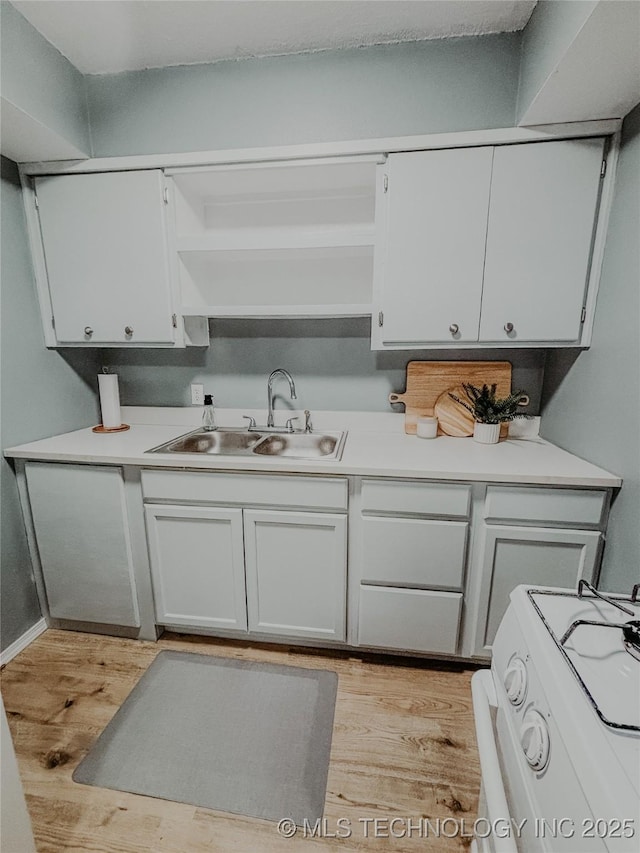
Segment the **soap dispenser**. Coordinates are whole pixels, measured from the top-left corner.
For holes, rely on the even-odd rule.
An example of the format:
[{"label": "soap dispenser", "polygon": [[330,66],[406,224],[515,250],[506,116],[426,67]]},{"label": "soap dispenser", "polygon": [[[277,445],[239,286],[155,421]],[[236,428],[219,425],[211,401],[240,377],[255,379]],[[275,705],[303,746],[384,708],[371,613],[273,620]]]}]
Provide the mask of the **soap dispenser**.
[{"label": "soap dispenser", "polygon": [[213,431],[217,429],[216,425],[214,405],[213,396],[210,394],[205,394],[204,399],[204,408],[202,418],[202,423],[204,431]]}]

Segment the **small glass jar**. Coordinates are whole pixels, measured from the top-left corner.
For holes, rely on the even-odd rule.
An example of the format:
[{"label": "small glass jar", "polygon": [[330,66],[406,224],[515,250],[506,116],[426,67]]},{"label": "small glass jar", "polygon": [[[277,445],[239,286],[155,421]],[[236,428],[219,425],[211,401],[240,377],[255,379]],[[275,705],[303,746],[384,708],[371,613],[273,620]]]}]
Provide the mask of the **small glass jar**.
[{"label": "small glass jar", "polygon": [[421,416],[417,417],[416,430],[417,437],[429,439],[436,438],[438,429],[438,419],[434,416]]}]

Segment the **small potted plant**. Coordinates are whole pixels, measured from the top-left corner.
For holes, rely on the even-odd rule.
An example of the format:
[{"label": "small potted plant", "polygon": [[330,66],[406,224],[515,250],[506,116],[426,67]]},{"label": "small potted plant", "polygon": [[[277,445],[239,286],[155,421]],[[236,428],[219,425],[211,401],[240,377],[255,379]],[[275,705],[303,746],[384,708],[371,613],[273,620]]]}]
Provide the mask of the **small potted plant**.
[{"label": "small potted plant", "polygon": [[486,444],[493,444],[498,442],[501,424],[519,418],[529,418],[528,414],[518,410],[519,404],[524,395],[524,391],[517,391],[503,398],[496,398],[497,384],[489,386],[485,384],[480,388],[468,383],[462,383],[467,400],[462,399],[450,392],[450,396],[470,412],[475,419],[473,438],[478,442]]}]

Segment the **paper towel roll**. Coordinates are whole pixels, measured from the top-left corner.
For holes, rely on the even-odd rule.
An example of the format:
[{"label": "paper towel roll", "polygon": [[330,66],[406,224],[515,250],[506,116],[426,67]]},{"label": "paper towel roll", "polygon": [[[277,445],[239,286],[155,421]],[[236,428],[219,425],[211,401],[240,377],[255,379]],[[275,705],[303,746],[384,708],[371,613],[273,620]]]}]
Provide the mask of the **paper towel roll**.
[{"label": "paper towel roll", "polygon": [[118,381],[117,374],[99,374],[98,377],[100,401],[102,416],[102,426],[107,429],[121,426],[121,418]]}]

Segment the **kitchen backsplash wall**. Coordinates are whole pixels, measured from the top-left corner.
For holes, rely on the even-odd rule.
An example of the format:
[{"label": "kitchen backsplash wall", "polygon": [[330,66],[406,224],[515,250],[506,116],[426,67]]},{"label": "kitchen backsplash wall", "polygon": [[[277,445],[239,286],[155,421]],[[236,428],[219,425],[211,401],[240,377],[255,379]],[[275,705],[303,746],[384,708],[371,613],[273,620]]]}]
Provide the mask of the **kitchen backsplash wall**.
[{"label": "kitchen backsplash wall", "polygon": [[[370,320],[353,318],[340,320],[214,320],[210,322],[211,341],[209,349],[191,349],[179,351],[143,350],[101,350],[100,361],[119,374],[121,401],[127,405],[190,406],[190,382],[203,382],[207,393],[213,393],[219,406],[258,408],[266,404],[266,384],[269,373],[277,367],[284,367],[294,375],[298,395],[297,408],[388,412],[393,410],[387,399],[390,392],[404,390],[406,365],[410,360],[508,360],[513,364],[513,387],[524,388],[531,397],[530,412],[538,413],[544,370],[545,350],[410,351],[372,352],[370,348]],[[285,382],[277,391],[288,398],[288,390]]]}]

